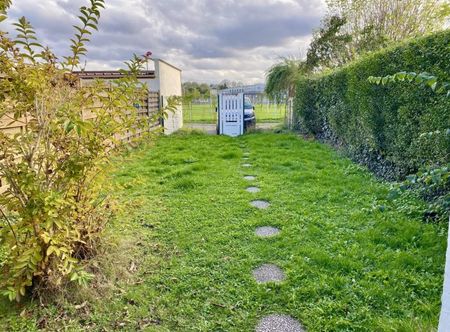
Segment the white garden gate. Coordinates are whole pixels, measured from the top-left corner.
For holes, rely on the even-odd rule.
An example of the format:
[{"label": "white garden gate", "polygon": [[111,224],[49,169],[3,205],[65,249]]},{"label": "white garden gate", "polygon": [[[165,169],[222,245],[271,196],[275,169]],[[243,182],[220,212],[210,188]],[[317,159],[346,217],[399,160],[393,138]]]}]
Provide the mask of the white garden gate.
[{"label": "white garden gate", "polygon": [[219,134],[235,137],[244,134],[244,92],[235,92],[227,90],[227,91],[221,91],[218,96],[218,122]]}]

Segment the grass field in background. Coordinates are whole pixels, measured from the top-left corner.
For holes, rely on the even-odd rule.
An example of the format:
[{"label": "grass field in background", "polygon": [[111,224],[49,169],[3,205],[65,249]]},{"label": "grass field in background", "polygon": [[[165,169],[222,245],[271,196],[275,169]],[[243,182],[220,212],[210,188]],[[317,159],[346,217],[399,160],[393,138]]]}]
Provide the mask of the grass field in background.
[{"label": "grass field in background", "polygon": [[[117,235],[120,240],[128,244],[127,250],[117,249],[115,254],[108,252],[113,263],[110,268],[131,270],[134,276],[108,280],[117,285],[113,293],[100,296],[96,299],[56,306],[41,306],[37,303],[19,305],[0,300],[0,331],[35,331],[44,326],[47,331],[228,331],[232,332],[253,331],[260,318],[273,313],[287,314],[299,320],[308,331],[434,331],[437,325],[442,288],[446,241],[446,224],[425,223],[408,208],[399,211],[385,201],[389,186],[376,180],[367,170],[341,157],[328,146],[304,140],[293,134],[254,133],[237,138],[180,133],[159,139],[155,146],[132,151],[116,164],[112,179],[117,186],[116,196],[123,211],[109,227],[108,232]],[[277,264],[286,272],[286,280],[280,283],[257,284],[252,277],[252,270],[264,263]],[[258,226],[274,226],[281,229],[279,236],[267,239],[256,238],[254,231]],[[251,207],[249,203],[255,199],[267,199],[272,205],[264,212]],[[253,194],[244,191],[249,184],[261,187],[261,193]],[[243,179],[243,175],[255,175],[257,180],[250,183]],[[243,151],[250,151],[250,161],[242,161]],[[250,162],[254,167],[242,168],[243,162]],[[417,201],[404,201],[412,206],[422,203]]]},{"label": "grass field in background", "polygon": [[[215,111],[215,106],[200,104],[196,104],[192,105],[184,104],[183,109],[184,123],[215,123],[217,115]],[[280,122],[284,119],[285,113],[285,107],[283,104],[279,105],[273,105],[255,104],[255,110],[257,122]]]}]

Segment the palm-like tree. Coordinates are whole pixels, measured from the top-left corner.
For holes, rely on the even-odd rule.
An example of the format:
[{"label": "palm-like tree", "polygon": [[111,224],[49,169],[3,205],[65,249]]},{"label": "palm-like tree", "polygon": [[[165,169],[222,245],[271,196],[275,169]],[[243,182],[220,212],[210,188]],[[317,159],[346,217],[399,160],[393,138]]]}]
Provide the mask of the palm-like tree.
[{"label": "palm-like tree", "polygon": [[305,65],[303,61],[291,58],[283,58],[280,62],[272,66],[268,71],[266,75],[266,86],[265,91],[270,98],[279,102],[285,101],[286,102],[295,95],[295,89],[296,83],[301,76],[301,75],[305,73]]}]

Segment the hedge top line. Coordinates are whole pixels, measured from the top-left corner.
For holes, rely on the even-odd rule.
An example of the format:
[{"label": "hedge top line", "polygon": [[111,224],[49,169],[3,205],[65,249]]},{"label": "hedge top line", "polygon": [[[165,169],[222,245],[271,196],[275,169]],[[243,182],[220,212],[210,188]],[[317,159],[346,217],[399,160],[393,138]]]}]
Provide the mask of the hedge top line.
[{"label": "hedge top line", "polygon": [[[442,31],[433,33],[424,36],[406,39],[398,43],[392,44],[385,48],[372,52],[363,55],[357,59],[334,69],[330,69],[308,76],[301,77],[298,81],[309,80],[320,80],[329,76],[332,76],[361,65],[362,63],[376,59],[399,51],[403,49],[411,48],[412,46],[417,45],[417,46],[425,41],[431,41],[435,39],[440,37],[445,38],[448,40],[446,48],[447,48],[448,54],[450,54],[450,29]],[[431,74],[424,72],[423,74],[431,75]],[[450,71],[446,74],[450,75]]]}]

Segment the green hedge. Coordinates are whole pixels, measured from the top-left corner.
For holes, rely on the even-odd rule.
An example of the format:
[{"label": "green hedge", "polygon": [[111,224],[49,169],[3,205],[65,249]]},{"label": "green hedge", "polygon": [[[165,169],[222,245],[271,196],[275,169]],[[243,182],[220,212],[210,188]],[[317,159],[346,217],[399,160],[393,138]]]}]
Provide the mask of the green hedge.
[{"label": "green hedge", "polygon": [[[342,148],[354,159],[366,165],[376,173],[388,179],[398,179],[415,172],[423,165],[443,165],[447,163],[450,148],[449,137],[446,131],[450,126],[450,99],[443,95],[437,95],[428,87],[407,83],[396,83],[384,86],[371,84],[366,79],[370,76],[383,76],[402,71],[427,72],[438,77],[442,81],[450,82],[450,29],[443,32],[411,41],[393,48],[369,55],[336,71],[317,77],[302,79],[298,84],[294,105],[298,129],[305,130],[319,138]],[[440,130],[441,134],[430,137],[420,137],[421,133],[430,132]]]}]

